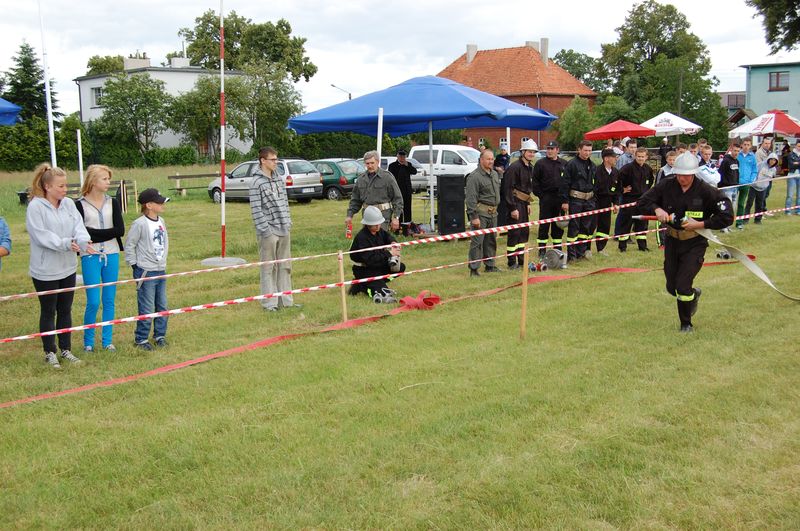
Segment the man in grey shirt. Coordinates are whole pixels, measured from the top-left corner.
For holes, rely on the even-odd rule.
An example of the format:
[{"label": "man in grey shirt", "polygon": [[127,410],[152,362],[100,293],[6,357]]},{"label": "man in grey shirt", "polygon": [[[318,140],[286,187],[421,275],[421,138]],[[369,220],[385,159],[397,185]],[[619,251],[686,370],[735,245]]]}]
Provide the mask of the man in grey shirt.
[{"label": "man in grey shirt", "polygon": [[[259,244],[260,262],[288,259],[291,257],[290,231],[292,226],[285,184],[276,171],[278,158],[276,149],[270,147],[266,147],[259,150],[259,167],[255,172],[249,190],[250,206]],[[272,263],[262,265],[260,271],[260,286],[261,294],[266,294],[291,290],[291,262],[287,260],[276,264]],[[294,307],[293,298],[290,294],[261,300],[262,307],[268,311],[276,311],[282,307]]]}]

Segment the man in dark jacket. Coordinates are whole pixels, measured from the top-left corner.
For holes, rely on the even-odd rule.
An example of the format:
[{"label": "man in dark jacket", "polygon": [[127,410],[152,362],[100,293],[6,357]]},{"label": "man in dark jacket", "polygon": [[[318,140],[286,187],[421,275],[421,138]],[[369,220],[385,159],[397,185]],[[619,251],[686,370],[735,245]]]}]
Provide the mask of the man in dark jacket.
[{"label": "man in dark jacket", "polygon": [[[617,184],[619,171],[614,167],[617,159],[616,152],[611,148],[602,149],[601,157],[604,162],[596,167],[595,176],[595,190],[596,208],[601,209],[611,207],[616,205],[615,201],[618,199]],[[610,235],[611,217],[612,211],[597,214],[597,226],[593,236],[596,238],[604,238],[596,241],[596,248],[598,252],[603,252],[607,244],[607,239]]]},{"label": "man in dark jacket", "polygon": [[[397,273],[405,271],[405,265],[400,260],[400,246],[384,249],[376,249],[350,253],[350,257],[354,264],[352,270],[355,278],[360,279]],[[349,251],[355,251],[388,245],[395,243],[394,237],[381,227],[385,220],[380,210],[374,206],[368,206],[364,211],[362,222],[364,226],[356,235]],[[397,301],[395,291],[388,288],[388,278],[357,284],[351,284],[350,295],[365,293],[377,303],[392,303]]]},{"label": "man in dark jacket", "polygon": [[[520,158],[509,166],[504,175],[505,187],[502,194],[508,214],[507,224],[527,223],[529,219],[532,190],[533,161],[538,150],[536,143],[532,140],[522,141]],[[509,269],[518,269],[524,262],[523,254],[515,255],[511,254],[523,250],[529,241],[529,227],[509,230],[507,234],[507,259]]]},{"label": "man in dark jacket", "polygon": [[[739,166],[738,157],[741,145],[737,138],[730,143],[728,151],[725,154],[719,167],[720,181],[718,187],[721,188],[739,185]],[[729,198],[732,204],[737,204],[738,196],[738,187],[723,189],[724,194]],[[729,228],[725,227],[722,232],[730,232]]]},{"label": "man in dark jacket", "polygon": [[[579,143],[578,156],[568,162],[564,170],[564,177],[568,186],[569,210],[570,215],[595,210],[594,188],[595,170],[594,164],[590,159],[593,144],[587,140]],[[585,257],[590,245],[588,241],[595,230],[596,222],[596,215],[570,219],[567,239],[570,244],[568,251],[568,260],[571,261]]]},{"label": "man in dark jacket", "polygon": [[662,141],[662,145],[659,147],[658,152],[661,159],[661,167],[667,165],[667,154],[674,149],[670,144],[668,138],[665,136]]},{"label": "man in dark jacket", "polygon": [[[532,180],[532,192],[539,198],[539,210],[538,219],[549,219],[561,215],[563,211],[568,209],[567,187],[563,177],[564,165],[559,156],[559,144],[555,141],[550,141],[546,147],[546,158],[542,158],[534,165]],[[551,237],[553,246],[560,248],[562,243],[563,230],[554,222],[539,225],[537,241],[540,257],[544,256],[549,237]]]},{"label": "man in dark jacket", "polygon": [[397,155],[397,160],[393,162],[388,166],[388,170],[394,177],[397,182],[399,188],[403,199],[403,213],[400,221],[403,233],[403,235],[408,236],[412,219],[412,187],[411,176],[417,174],[417,170],[407,159],[407,154],[405,150],[398,150]]},{"label": "man in dark jacket", "polygon": [[[646,148],[637,148],[634,162],[625,165],[620,171],[618,179],[618,193],[622,195],[618,204],[625,204],[638,201],[641,196],[653,185],[654,177],[652,169],[647,163],[648,153]],[[648,222],[643,220],[633,220],[632,215],[636,213],[633,207],[620,209],[617,219],[615,230],[615,237],[617,238],[620,252],[626,252],[632,226],[635,232],[647,231]],[[646,234],[637,234],[635,238],[640,251],[648,251]]]},{"label": "man in dark jacket", "polygon": [[693,287],[693,281],[702,266],[708,241],[695,231],[699,229],[721,229],[731,225],[733,219],[732,204],[721,191],[695,177],[698,168],[697,157],[688,152],[676,158],[674,176],[666,177],[641,197],[636,206],[645,214],[656,215],[659,221],[668,225],[665,241],[664,268],[667,292],[676,297],[681,332],[693,332],[691,317],[696,313],[701,290]]}]

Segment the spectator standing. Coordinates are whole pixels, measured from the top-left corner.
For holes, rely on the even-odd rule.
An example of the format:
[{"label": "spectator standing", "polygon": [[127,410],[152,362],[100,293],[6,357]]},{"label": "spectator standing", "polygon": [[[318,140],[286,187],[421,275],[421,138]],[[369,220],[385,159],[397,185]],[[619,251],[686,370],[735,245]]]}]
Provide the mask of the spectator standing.
[{"label": "spectator standing", "polygon": [[411,176],[417,174],[416,168],[408,162],[406,150],[397,150],[397,160],[391,163],[388,167],[388,171],[394,176],[403,199],[403,212],[400,222],[404,236],[410,235],[410,228],[412,221],[412,187]]},{"label": "spectator standing", "polygon": [[[739,177],[738,200],[736,205],[735,203],[737,217],[744,215],[748,197],[750,186],[741,186],[751,184],[756,180],[758,173],[758,165],[756,159],[756,155],[751,151],[752,145],[752,139],[748,137],[741,141],[741,151],[737,157],[739,168]],[[747,220],[736,219],[736,229],[743,230]]]},{"label": "spectator standing", "polygon": [[[618,204],[624,204],[638,201],[645,192],[653,186],[654,177],[652,169],[647,163],[648,153],[646,148],[638,148],[635,161],[626,165],[620,170],[618,182],[618,192],[622,195]],[[626,252],[632,226],[635,232],[641,232],[647,230],[648,224],[647,220],[633,220],[634,208],[620,209],[615,227],[615,236],[618,240],[619,252]],[[647,234],[637,234],[635,237],[639,251],[647,252]]]},{"label": "spectator standing", "polygon": [[[759,170],[756,181],[751,184],[751,189],[749,193],[745,213],[749,215],[751,208],[755,202],[755,213],[758,214],[766,211],[766,192],[771,181],[776,176],[778,164],[778,156],[774,153],[770,153],[767,159],[759,165]],[[755,216],[754,224],[761,224],[762,220],[762,216]]]},{"label": "spectator standing", "polygon": [[[732,205],[736,205],[738,198],[738,188],[735,186],[739,184],[739,168],[738,157],[741,146],[738,140],[733,140],[730,144],[728,150],[723,157],[719,167],[720,178],[719,188],[730,187],[722,191],[730,201]],[[722,232],[730,232],[729,228],[725,227]]]},{"label": "spectator standing", "polygon": [[[558,216],[568,209],[568,199],[566,183],[563,177],[563,162],[559,156],[559,144],[555,141],[550,141],[546,147],[546,157],[538,160],[534,166],[532,180],[532,192],[539,198],[539,210],[538,219],[548,219]],[[538,230],[537,244],[540,258],[544,256],[549,236],[554,247],[562,247],[563,229],[554,222],[540,224]]]},{"label": "spectator standing", "polygon": [[[501,186],[500,177],[494,169],[494,155],[491,150],[485,149],[480,155],[478,168],[469,174],[466,179],[466,211],[472,229],[482,229],[493,228],[497,226],[497,208],[501,199]],[[496,233],[474,235],[470,238],[469,261],[470,278],[479,276],[478,270],[482,261],[485,265],[485,272],[492,273],[501,271],[495,266],[496,244]]]},{"label": "spectator standing", "polygon": [[[121,239],[125,231],[120,203],[107,194],[111,183],[112,171],[105,165],[91,165],[87,170],[80,197],[76,203],[76,208],[81,215],[85,226],[97,252],[96,254],[81,253],[81,263],[84,285],[117,282],[119,275],[119,254],[123,247]],[[86,290],[87,300],[83,324],[92,324],[96,322],[98,310],[102,301],[102,321],[113,320],[115,313],[116,284]],[[102,327],[101,340],[102,348],[111,352],[117,351],[112,341],[113,335],[113,326]],[[91,328],[84,331],[84,351],[89,352],[94,351],[95,329]]]},{"label": "spectator standing", "polygon": [[12,243],[9,226],[8,225],[4,218],[0,216],[0,269],[2,265],[2,258],[10,255],[12,247]]},{"label": "spectator standing", "polygon": [[619,170],[624,166],[633,162],[635,158],[635,154],[638,148],[637,140],[633,139],[629,139],[625,142],[626,150],[619,158],[616,164],[616,168]]},{"label": "spectator standing", "polygon": [[[677,154],[675,151],[670,151],[666,157],[666,164],[661,168],[659,170],[656,176],[655,183],[656,185],[664,178],[673,175],[673,168]],[[655,233],[657,243],[660,250],[664,250],[664,237],[663,230],[660,230]],[[665,229],[666,225],[662,223],[659,223],[659,229]]]},{"label": "spectator standing", "polygon": [[[26,211],[26,228],[30,238],[30,263],[29,272],[36,290],[40,292],[65,288],[72,288],[76,286],[77,252],[95,253],[88,234],[73,201],[67,197],[67,176],[63,170],[45,163],[36,168],[31,187],[31,198]],[[39,332],[45,332],[72,327],[71,309],[74,297],[74,291],[38,296],[40,307]],[[56,339],[51,335],[42,337],[46,363],[55,368],[60,368],[56,350]],[[81,362],[71,351],[71,332],[58,334],[58,345],[61,351],[61,358],[72,363]]]},{"label": "spectator standing", "polygon": [[[532,140],[528,139],[521,143],[520,158],[510,165],[504,175],[505,185],[502,189],[502,198],[508,213],[507,224],[525,223],[529,222],[530,206],[532,194],[533,161],[538,151],[538,145]],[[518,269],[523,265],[524,259],[523,254],[513,255],[513,253],[523,250],[529,241],[529,226],[517,229],[512,229],[507,232],[507,259],[509,269]]]},{"label": "spectator standing", "polygon": [[659,147],[658,151],[661,161],[661,167],[667,165],[667,154],[675,149],[673,147],[669,142],[669,138],[665,136],[662,141],[662,145]]},{"label": "spectator standing", "polygon": [[360,175],[357,179],[353,189],[345,221],[346,228],[351,225],[353,215],[360,210],[369,206],[375,206],[383,213],[385,220],[383,226],[384,230],[396,231],[400,228],[399,219],[403,212],[404,208],[403,198],[397,182],[392,174],[380,168],[380,157],[377,151],[369,151],[364,154],[364,164],[366,168],[366,172]]},{"label": "spectator standing", "polygon": [[510,164],[510,156],[508,153],[508,144],[504,142],[500,144],[499,153],[496,157],[494,164],[494,168],[501,177],[508,168]]},{"label": "spectator standing", "polygon": [[[269,262],[260,266],[260,294],[291,291],[291,242],[290,233],[292,225],[285,183],[277,172],[278,153],[272,146],[259,149],[259,166],[254,173],[249,190],[249,202],[258,242],[260,262]],[[265,310],[273,312],[285,307],[295,307],[292,295],[282,295],[261,300],[261,305]],[[393,177],[387,172],[388,177],[396,187]],[[271,263],[279,259],[280,263]]]},{"label": "spectator standing", "polygon": [[700,179],[712,186],[717,187],[720,181],[720,176],[716,166],[716,162],[712,159],[713,149],[711,145],[705,144],[701,151],[701,158],[697,174],[695,175]]},{"label": "spectator standing", "polygon": [[[795,147],[788,157],[788,163],[789,177],[787,180],[787,193],[785,207],[788,209],[793,206],[800,206],[800,139],[797,139]],[[800,215],[800,210],[799,209],[786,210],[786,215]]]},{"label": "spectator standing", "polygon": [[[570,215],[587,212],[595,209],[596,202],[594,197],[595,183],[595,165],[590,159],[592,148],[592,143],[588,141],[580,141],[578,149],[578,156],[572,159],[564,167],[564,177],[568,185],[569,209]],[[597,221],[596,214],[570,219],[568,230],[568,261],[574,261],[591,255],[589,249],[590,245],[588,241],[595,231]]]},{"label": "spectator standing", "polygon": [[[612,207],[616,213],[618,205],[614,202],[618,199],[617,184],[619,173],[615,166],[617,156],[613,148],[604,148],[601,153],[603,163],[596,167],[595,174],[595,197],[597,209]],[[605,254],[605,249],[610,235],[611,211],[597,213],[597,226],[594,234],[594,238],[602,238],[596,241],[596,248],[599,253]]]}]

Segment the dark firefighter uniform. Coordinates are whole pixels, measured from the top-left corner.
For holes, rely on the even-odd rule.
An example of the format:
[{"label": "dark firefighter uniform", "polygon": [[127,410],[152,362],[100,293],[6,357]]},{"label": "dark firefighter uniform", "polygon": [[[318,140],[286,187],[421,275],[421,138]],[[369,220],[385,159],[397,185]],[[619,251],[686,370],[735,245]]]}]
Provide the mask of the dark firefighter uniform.
[{"label": "dark firefighter uniform", "polygon": [[704,222],[706,229],[718,230],[730,226],[734,218],[731,202],[722,192],[695,177],[687,192],[683,191],[676,177],[671,176],[663,179],[639,199],[637,205],[641,212],[650,215],[655,214],[655,209],[660,208],[671,214],[675,214],[676,221],[668,225],[665,241],[664,270],[667,292],[677,297],[677,307],[682,330],[687,331],[691,330],[691,317],[695,313],[700,290],[693,288],[693,281],[703,264],[705,251],[708,246],[707,240],[694,231],[683,230],[680,226],[680,220],[685,216]]},{"label": "dark firefighter uniform", "polygon": [[[594,194],[595,164],[589,159],[584,160],[579,157],[575,157],[566,164],[564,171],[564,178],[568,187],[569,211],[570,215],[595,210],[595,201]],[[569,223],[567,242],[571,244],[568,250],[568,259],[573,260],[584,257],[590,245],[588,241],[595,230],[596,220],[596,215],[571,219]]]},{"label": "dark firefighter uniform", "polygon": [[[635,161],[625,165],[619,171],[617,190],[621,196],[619,205],[638,201],[646,191],[652,187],[654,180],[652,168],[647,163],[640,165]],[[615,236],[618,241],[620,251],[625,253],[630,236],[631,228],[636,232],[646,231],[649,223],[645,220],[633,220],[632,216],[637,213],[636,208],[630,207],[619,210],[615,227]],[[647,251],[647,234],[638,234],[635,238],[640,251]],[[625,188],[630,186],[630,191],[624,192]]]},{"label": "dark firefighter uniform", "polygon": [[[467,216],[470,221],[480,219],[480,229],[497,227],[497,208],[500,202],[500,178],[494,169],[488,173],[480,166],[467,176],[466,187],[466,206]],[[496,233],[472,236],[470,240],[469,260],[472,261],[484,259],[486,271],[496,271],[495,263],[493,258],[496,254]],[[481,262],[473,262],[468,265],[473,272],[477,272]]]},{"label": "dark firefighter uniform", "polygon": [[[358,279],[390,274],[389,260],[391,256],[389,249],[376,249],[362,252],[351,252],[350,257],[354,264],[352,268],[354,278]],[[383,229],[379,230],[376,234],[372,234],[366,225],[354,237],[350,251],[354,251],[392,244],[396,241],[390,233]],[[382,279],[364,283],[354,284],[350,286],[349,294],[354,295],[365,293],[372,298],[374,294],[388,288],[387,283],[389,279]],[[400,263],[400,272],[405,271],[405,263]]]},{"label": "dark firefighter uniform", "polygon": [[[549,219],[561,215],[561,205],[568,203],[567,188],[564,179],[564,162],[559,158],[554,159],[543,158],[534,164],[532,190],[539,200],[539,210],[538,219]],[[539,224],[537,242],[540,257],[544,254],[549,237],[551,237],[553,246],[561,248],[563,231],[555,222]]]},{"label": "dark firefighter uniform", "polygon": [[388,170],[395,178],[403,200],[403,212],[400,221],[403,228],[404,235],[408,235],[408,230],[412,220],[412,187],[411,176],[417,174],[416,168],[409,162],[404,165],[400,164],[399,161],[395,161],[388,165]]},{"label": "dark firefighter uniform", "polygon": [[[507,167],[503,179],[506,185],[503,191],[503,197],[508,213],[507,224],[525,223],[529,221],[529,210],[532,197],[532,185],[533,165],[525,162],[522,157]],[[513,253],[522,250],[529,240],[529,227],[509,230],[507,234],[507,253]],[[516,267],[516,264],[522,265],[525,257],[521,254],[514,256],[508,256],[508,267]],[[516,211],[520,214],[516,220],[510,217],[512,211]]]},{"label": "dark firefighter uniform", "polygon": [[[606,169],[605,164],[601,164],[596,167],[595,176],[595,196],[597,209],[609,208],[618,199],[619,195],[617,189],[618,170],[612,165],[610,171]],[[604,238],[596,241],[596,247],[598,252],[602,251],[606,247],[610,233],[612,211],[597,214],[597,226],[593,236],[596,238]]]}]

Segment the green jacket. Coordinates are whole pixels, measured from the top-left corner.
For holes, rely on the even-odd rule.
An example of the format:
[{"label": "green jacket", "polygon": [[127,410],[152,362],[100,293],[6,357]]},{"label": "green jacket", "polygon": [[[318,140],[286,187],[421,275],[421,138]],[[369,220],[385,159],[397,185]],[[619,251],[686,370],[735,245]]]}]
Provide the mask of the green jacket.
[{"label": "green jacket", "polygon": [[399,218],[403,210],[403,201],[401,192],[393,175],[387,171],[379,168],[374,176],[369,177],[367,173],[360,174],[353,189],[348,209],[347,216],[351,217],[361,209],[371,205],[391,204],[391,209],[381,208],[385,217],[391,212],[391,217]]},{"label": "green jacket", "polygon": [[499,206],[501,183],[500,178],[497,172],[492,169],[489,174],[479,166],[479,167],[468,175],[466,179],[466,209],[469,220],[478,219],[478,203],[495,207]]}]

